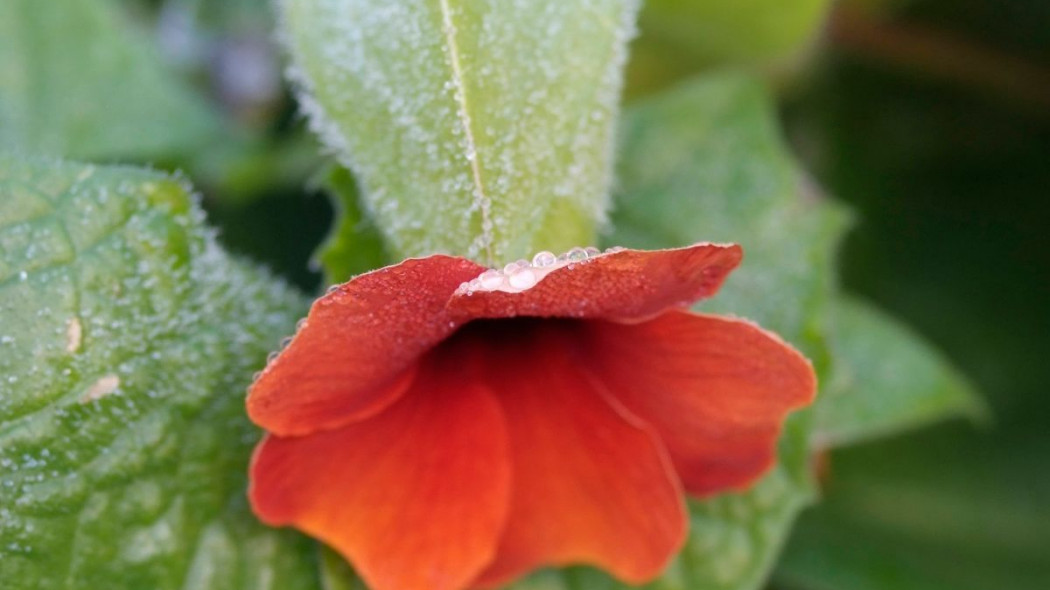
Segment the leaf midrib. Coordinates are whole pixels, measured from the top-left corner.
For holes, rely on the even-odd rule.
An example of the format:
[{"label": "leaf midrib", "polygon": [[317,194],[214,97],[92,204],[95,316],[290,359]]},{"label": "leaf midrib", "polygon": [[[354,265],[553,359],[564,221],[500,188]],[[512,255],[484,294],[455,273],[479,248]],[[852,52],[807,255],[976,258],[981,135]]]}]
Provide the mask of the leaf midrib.
[{"label": "leaf midrib", "polygon": [[455,86],[454,99],[457,104],[456,114],[463,129],[468,152],[473,157],[468,157],[473,183],[472,199],[481,216],[481,246],[485,259],[492,263],[492,247],[493,237],[491,233],[491,201],[485,192],[481,171],[479,150],[473,132],[467,97],[467,90],[460,62],[459,49],[455,35],[456,29],[452,16],[449,0],[439,0],[442,19],[442,31],[448,54],[452,78]]}]

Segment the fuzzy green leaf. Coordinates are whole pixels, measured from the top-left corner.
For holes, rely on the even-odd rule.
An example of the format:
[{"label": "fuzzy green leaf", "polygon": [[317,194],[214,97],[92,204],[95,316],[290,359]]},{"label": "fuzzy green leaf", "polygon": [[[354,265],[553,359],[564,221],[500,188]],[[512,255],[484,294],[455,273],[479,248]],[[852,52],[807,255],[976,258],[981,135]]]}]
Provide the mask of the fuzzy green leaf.
[{"label": "fuzzy green leaf", "polygon": [[941,355],[899,322],[863,302],[847,297],[840,297],[834,305],[832,347],[836,354],[832,374],[816,410],[815,441],[818,446],[831,447],[854,443],[911,428],[954,415],[962,415],[977,419],[985,417],[986,408],[968,383]]},{"label": "fuzzy green leaf", "polygon": [[292,54],[302,103],[316,130],[358,178],[366,206],[396,257],[446,252],[493,262],[526,256],[539,249],[561,250],[593,241],[594,226],[604,217],[610,184],[612,137],[623,65],[637,7],[636,0],[596,0],[497,1],[433,0],[356,1],[282,0],[284,34]]},{"label": "fuzzy green leaf", "polygon": [[289,332],[306,303],[282,283],[225,255],[202,226],[200,210],[180,182],[155,172],[3,157],[0,161],[0,581],[11,590],[124,588],[177,589],[313,588],[317,585],[314,550],[296,535],[270,530],[257,523],[247,507],[245,492],[248,455],[259,434],[245,418],[242,392],[276,340]]},{"label": "fuzzy green leaf", "polygon": [[60,2],[29,0],[6,0],[0,4],[0,149],[90,159],[146,159],[181,154],[202,144],[213,136],[216,121],[203,102],[167,71],[148,41],[134,30],[110,0],[67,0]]}]

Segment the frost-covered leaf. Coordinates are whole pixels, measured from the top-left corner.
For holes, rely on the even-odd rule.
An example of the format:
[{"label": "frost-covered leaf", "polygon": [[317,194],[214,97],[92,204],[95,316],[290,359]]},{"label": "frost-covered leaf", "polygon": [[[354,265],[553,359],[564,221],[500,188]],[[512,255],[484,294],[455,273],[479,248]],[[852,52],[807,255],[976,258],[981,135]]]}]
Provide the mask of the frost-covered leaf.
[{"label": "frost-covered leaf", "polygon": [[180,182],[148,171],[0,157],[0,579],[5,589],[305,589],[317,586],[314,550],[296,535],[267,529],[253,519],[245,499],[247,459],[258,433],[245,418],[242,395],[251,375],[278,338],[290,332],[305,303],[280,282],[225,255],[201,226],[201,213]]},{"label": "frost-covered leaf", "polygon": [[336,224],[328,237],[314,257],[315,261],[323,268],[327,285],[346,281],[357,274],[377,268],[391,262],[386,252],[382,236],[362,210],[356,180],[345,168],[335,166],[325,175],[324,186],[336,208]]},{"label": "frost-covered leaf", "polygon": [[215,119],[200,100],[167,71],[148,41],[131,28],[110,0],[66,0],[62,1],[6,0],[0,4],[0,149],[94,159],[146,159],[183,153],[206,142],[214,132]]},{"label": "frost-covered leaf", "polygon": [[835,353],[832,375],[816,409],[815,440],[820,447],[831,447],[854,443],[914,427],[954,415],[963,415],[978,419],[984,415],[985,409],[980,399],[965,380],[941,355],[899,322],[863,302],[847,297],[839,297],[834,305],[832,346]]},{"label": "frost-covered leaf", "polygon": [[394,257],[444,252],[500,261],[526,256],[539,249],[561,250],[593,240],[593,227],[603,219],[610,182],[612,136],[627,41],[632,34],[637,0],[282,0],[283,30],[295,64],[294,75],[302,90],[300,99],[315,128],[358,178],[370,214],[385,234]]}]

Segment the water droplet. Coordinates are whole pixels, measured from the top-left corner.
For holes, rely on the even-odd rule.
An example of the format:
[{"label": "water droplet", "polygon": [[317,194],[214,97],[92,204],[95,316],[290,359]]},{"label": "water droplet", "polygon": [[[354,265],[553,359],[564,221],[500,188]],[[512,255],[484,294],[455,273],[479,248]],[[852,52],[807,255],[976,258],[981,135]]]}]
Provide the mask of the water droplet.
[{"label": "water droplet", "polygon": [[582,248],[578,247],[574,247],[564,254],[563,255],[563,260],[570,262],[576,262],[584,260],[588,258],[587,252]]},{"label": "water droplet", "polygon": [[490,290],[497,288],[503,283],[504,277],[499,271],[493,270],[488,270],[478,277],[481,287],[485,289]]},{"label": "water droplet", "polygon": [[601,254],[601,252],[598,248],[594,247],[588,247],[584,249],[588,257],[592,257],[597,256]]},{"label": "water droplet", "polygon": [[522,290],[527,289],[535,285],[539,281],[535,274],[530,268],[524,268],[513,274],[508,277],[508,282],[511,287]]},{"label": "water droplet", "polygon": [[524,268],[528,268],[531,266],[529,262],[523,259],[518,260],[507,264],[503,269],[503,273],[508,276],[513,274],[519,270]]},{"label": "water droplet", "polygon": [[551,252],[547,251],[543,251],[536,254],[533,258],[532,265],[538,267],[546,267],[551,266],[557,263],[557,256]]}]

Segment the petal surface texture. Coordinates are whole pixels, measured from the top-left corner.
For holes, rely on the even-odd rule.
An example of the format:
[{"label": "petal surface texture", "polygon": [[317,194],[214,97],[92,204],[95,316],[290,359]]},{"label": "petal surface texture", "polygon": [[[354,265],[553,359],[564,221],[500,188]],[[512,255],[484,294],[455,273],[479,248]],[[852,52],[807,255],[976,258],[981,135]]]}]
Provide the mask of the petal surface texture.
[{"label": "petal surface texture", "polygon": [[481,385],[481,379],[463,379],[468,359],[435,353],[425,356],[413,385],[397,402],[372,418],[308,436],[287,438],[269,436],[258,448],[252,464],[250,498],[256,514],[270,525],[290,524],[332,546],[348,559],[372,590],[462,590],[492,560],[508,511],[511,477],[505,421],[495,397]]},{"label": "petal surface texture", "polygon": [[636,584],[657,577],[684,540],[686,520],[681,489],[665,450],[649,427],[610,404],[610,398],[579,370],[573,335],[580,322],[529,319],[497,322],[486,351],[489,383],[508,417],[513,475],[511,509],[496,559],[474,584],[483,587],[497,587],[539,566],[584,563],[600,566],[623,580]]},{"label": "petal surface texture", "polygon": [[317,300],[287,349],[269,364],[250,389],[247,404],[249,415],[256,424],[275,434],[285,436],[301,434],[332,428],[372,415],[396,400],[413,380],[413,369],[419,356],[457,329],[446,311],[447,300],[461,283],[477,276],[485,268],[465,259],[438,255],[420,259],[412,259],[359,276]]},{"label": "petal surface texture", "polygon": [[627,250],[604,254],[552,271],[536,285],[521,293],[509,293],[498,291],[480,291],[469,294],[457,292],[449,303],[449,311],[458,318],[502,318],[519,316],[593,318],[633,321],[649,318],[671,307],[685,306],[715,293],[728,275],[740,262],[743,253],[738,245],[698,244],[683,248],[651,251]]},{"label": "petal surface texture", "polygon": [[761,476],[774,462],[780,426],[789,411],[811,402],[815,394],[816,378],[809,361],[777,337],[746,321],[674,310],[649,321],[631,325],[608,322],[586,322],[583,327],[588,367],[630,411],[655,428],[668,449],[688,493],[699,495],[742,488]]}]

